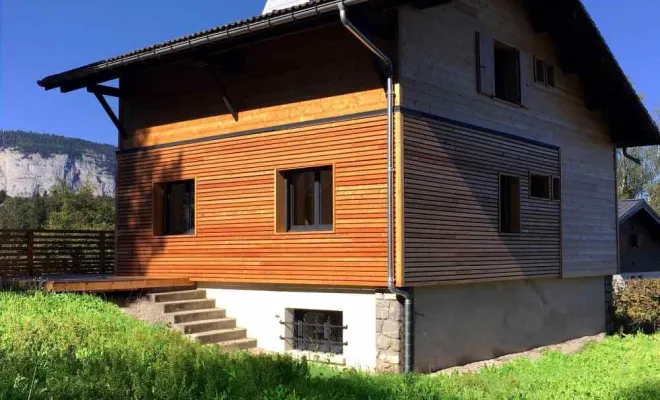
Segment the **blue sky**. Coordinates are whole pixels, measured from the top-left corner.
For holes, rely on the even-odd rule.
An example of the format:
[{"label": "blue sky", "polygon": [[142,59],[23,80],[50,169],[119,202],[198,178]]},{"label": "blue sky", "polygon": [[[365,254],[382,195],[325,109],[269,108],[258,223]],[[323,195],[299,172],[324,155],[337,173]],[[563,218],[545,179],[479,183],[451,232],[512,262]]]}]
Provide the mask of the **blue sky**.
[{"label": "blue sky", "polygon": [[[260,13],[265,0],[120,0],[106,1],[72,0],[0,0],[0,128],[32,130],[116,144],[116,133],[114,127],[92,95],[82,91],[65,94],[54,91],[47,92],[37,86],[36,81],[42,77],[112,56],[141,47]],[[650,109],[660,109],[660,81],[656,72],[660,66],[660,0],[628,0],[623,7],[621,0],[583,0],[637,91],[644,94],[644,101]]]}]

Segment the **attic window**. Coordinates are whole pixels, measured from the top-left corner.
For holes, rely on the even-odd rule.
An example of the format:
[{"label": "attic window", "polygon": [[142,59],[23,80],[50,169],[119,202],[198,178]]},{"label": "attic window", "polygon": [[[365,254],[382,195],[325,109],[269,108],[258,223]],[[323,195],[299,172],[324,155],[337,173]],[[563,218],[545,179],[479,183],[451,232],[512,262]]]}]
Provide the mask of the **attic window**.
[{"label": "attic window", "polygon": [[521,100],[520,79],[520,74],[519,51],[511,46],[495,41],[494,45],[495,97],[516,104],[520,104]]},{"label": "attic window", "polygon": [[630,234],[629,235],[629,248],[630,250],[637,249],[639,246],[639,238],[637,234],[633,233],[632,233]]},{"label": "attic window", "polygon": [[555,87],[555,67],[549,64],[544,60],[536,57],[535,56],[534,61],[535,70],[534,68],[534,78],[535,82],[539,83],[546,86]]}]

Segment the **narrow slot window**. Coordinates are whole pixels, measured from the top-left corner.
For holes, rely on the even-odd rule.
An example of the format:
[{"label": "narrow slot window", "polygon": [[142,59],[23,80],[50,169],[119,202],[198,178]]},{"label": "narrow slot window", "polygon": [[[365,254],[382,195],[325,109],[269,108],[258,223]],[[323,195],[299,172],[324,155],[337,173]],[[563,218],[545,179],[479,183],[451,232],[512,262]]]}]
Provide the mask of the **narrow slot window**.
[{"label": "narrow slot window", "polygon": [[546,64],[544,60],[537,58],[535,58],[535,82],[539,83],[546,84]]},{"label": "narrow slot window", "polygon": [[542,175],[530,174],[530,196],[534,198],[550,199],[550,176]]},{"label": "narrow slot window", "polygon": [[499,205],[500,233],[519,233],[521,224],[520,217],[520,208],[521,204],[520,197],[520,180],[518,177],[506,175],[500,175],[499,184]]},{"label": "narrow slot window", "polygon": [[552,198],[557,201],[561,200],[561,182],[560,178],[556,177],[554,177],[552,183]]},{"label": "narrow slot window", "polygon": [[639,238],[637,234],[633,233],[632,233],[630,234],[629,235],[629,248],[630,250],[637,249],[639,246]]},{"label": "narrow slot window", "polygon": [[547,86],[554,87],[555,87],[555,70],[554,66],[550,65],[547,65],[546,70],[546,82]]}]

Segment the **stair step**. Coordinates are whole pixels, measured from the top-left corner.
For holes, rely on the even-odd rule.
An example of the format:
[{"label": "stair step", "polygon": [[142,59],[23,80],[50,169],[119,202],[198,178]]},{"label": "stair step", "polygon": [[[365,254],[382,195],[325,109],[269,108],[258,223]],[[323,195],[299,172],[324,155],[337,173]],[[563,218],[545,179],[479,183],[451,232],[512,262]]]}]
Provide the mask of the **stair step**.
[{"label": "stair step", "polygon": [[216,343],[216,345],[224,349],[230,350],[239,350],[257,348],[257,340],[252,338],[244,338],[240,339],[232,340]]},{"label": "stair step", "polygon": [[239,339],[243,339],[247,337],[247,330],[243,328],[230,328],[228,329],[224,329],[206,332],[195,333],[188,336],[192,338],[199,340],[203,344],[223,342],[233,340]]},{"label": "stair step", "polygon": [[154,293],[149,296],[151,301],[156,303],[189,300],[206,299],[206,290],[185,290],[183,291],[175,291],[159,293]]},{"label": "stair step", "polygon": [[215,299],[201,299],[199,300],[189,300],[168,302],[159,303],[163,305],[165,313],[169,313],[181,311],[186,311],[207,309],[211,309],[215,307]]},{"label": "stair step", "polygon": [[220,330],[234,328],[236,327],[236,320],[233,318],[221,318],[217,319],[189,322],[176,325],[174,327],[185,334],[190,334]]},{"label": "stair step", "polygon": [[187,311],[183,311],[170,314],[172,316],[174,324],[178,324],[198,321],[218,319],[226,317],[226,313],[225,309],[217,308],[210,308],[212,309],[197,310]]}]

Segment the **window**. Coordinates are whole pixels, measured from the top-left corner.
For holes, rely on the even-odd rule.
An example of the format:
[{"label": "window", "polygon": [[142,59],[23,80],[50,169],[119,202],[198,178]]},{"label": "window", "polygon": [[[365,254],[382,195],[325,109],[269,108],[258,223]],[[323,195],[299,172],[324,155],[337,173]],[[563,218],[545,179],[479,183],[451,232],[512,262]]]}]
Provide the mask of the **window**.
[{"label": "window", "polygon": [[639,238],[637,234],[633,233],[632,233],[630,234],[629,235],[629,248],[630,250],[637,249],[639,246]]},{"label": "window", "polygon": [[292,340],[291,346],[293,349],[327,353],[342,354],[344,345],[343,336],[343,332],[346,327],[343,324],[343,313],[339,311],[311,310],[302,309],[293,309]]},{"label": "window", "polygon": [[531,76],[536,66],[533,59],[533,55],[498,41],[484,32],[476,32],[476,39],[477,52],[476,56],[477,76],[477,88],[478,92],[494,98],[500,99],[510,103],[526,107],[528,99],[527,90],[532,80]]},{"label": "window", "polygon": [[333,224],[333,182],[332,167],[317,168],[287,171],[283,172],[285,191],[286,230],[292,231],[301,230],[332,230]]},{"label": "window", "polygon": [[194,180],[182,180],[177,181],[158,183],[154,184],[153,211],[154,235],[182,235],[194,233],[195,227],[195,184]]},{"label": "window", "polygon": [[555,87],[555,71],[554,66],[547,64],[546,60],[534,57],[535,69],[535,75],[534,73],[535,82],[548,86]]},{"label": "window", "polygon": [[543,175],[530,174],[530,196],[534,198],[550,199],[550,177]]},{"label": "window", "polygon": [[556,177],[554,177],[552,183],[552,199],[557,201],[561,200],[561,182],[560,178]]},{"label": "window", "polygon": [[517,49],[499,42],[495,42],[494,47],[495,97],[516,104],[520,104],[521,100],[520,83],[519,53]]},{"label": "window", "polygon": [[500,232],[505,233],[519,233],[521,224],[520,219],[520,208],[521,204],[520,199],[520,179],[517,177],[506,175],[500,175],[499,182],[499,216]]}]

